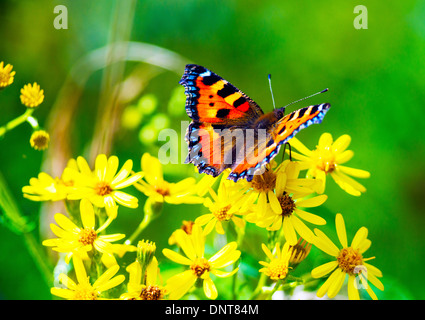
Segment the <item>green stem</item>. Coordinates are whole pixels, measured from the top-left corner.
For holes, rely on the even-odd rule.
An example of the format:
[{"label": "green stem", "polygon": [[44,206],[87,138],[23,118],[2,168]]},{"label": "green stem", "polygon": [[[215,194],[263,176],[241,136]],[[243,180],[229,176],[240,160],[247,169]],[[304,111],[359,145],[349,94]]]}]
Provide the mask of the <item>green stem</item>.
[{"label": "green stem", "polygon": [[[237,247],[239,250],[241,246],[245,235],[245,228],[242,229],[235,226],[235,229],[237,233]],[[237,286],[237,274],[233,276],[232,281],[232,296],[233,300],[235,300],[237,296],[236,288]],[[239,261],[236,261],[233,266],[233,270],[238,267]]]},{"label": "green stem", "polygon": [[144,210],[144,217],[142,221],[137,228],[133,233],[124,243],[129,245],[135,241],[135,240],[140,234],[149,224],[149,223],[155,219],[160,216],[161,212],[162,212],[163,204],[162,202],[152,202],[150,198],[148,198],[145,203]]},{"label": "green stem", "polygon": [[252,294],[250,298],[250,300],[255,300],[258,295],[262,292],[262,287],[265,285],[267,278],[266,274],[262,272],[256,288]]},{"label": "green stem", "polygon": [[23,234],[26,245],[29,252],[35,261],[37,266],[41,273],[47,285],[50,286],[53,284],[53,267],[48,264],[48,260],[38,241],[36,241],[32,233],[27,232]]},{"label": "green stem", "polygon": [[151,220],[149,216],[145,214],[144,218],[137,228],[133,233],[125,242],[125,243],[130,245],[130,244],[134,242],[135,240],[146,227],[147,227]]},{"label": "green stem", "polygon": [[8,226],[14,231],[23,235],[26,246],[29,252],[43,276],[44,279],[49,287],[53,282],[53,267],[49,265],[48,261],[49,261],[42,247],[31,232],[32,228],[25,217],[22,214],[1,173],[0,174],[0,208],[6,218],[5,221],[6,226]]},{"label": "green stem", "polygon": [[28,108],[22,115],[10,121],[4,126],[0,127],[0,138],[4,136],[6,132],[10,131],[21,124],[28,120],[29,117],[31,116],[35,109],[33,108]]}]

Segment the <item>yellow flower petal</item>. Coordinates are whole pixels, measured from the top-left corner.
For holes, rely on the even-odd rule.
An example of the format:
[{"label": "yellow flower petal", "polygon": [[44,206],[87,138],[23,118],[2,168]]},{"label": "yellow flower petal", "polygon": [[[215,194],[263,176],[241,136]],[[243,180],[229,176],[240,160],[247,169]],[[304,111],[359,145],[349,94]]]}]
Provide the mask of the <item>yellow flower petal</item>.
[{"label": "yellow flower petal", "polygon": [[76,293],[72,290],[60,288],[53,287],[55,288],[51,288],[51,294],[59,297],[62,298],[70,300],[74,298],[75,294]]},{"label": "yellow flower petal", "polygon": [[112,194],[114,199],[120,204],[127,207],[132,208],[137,208],[138,206],[138,199],[135,197],[126,193],[119,191],[113,191],[113,193]]},{"label": "yellow flower petal", "polygon": [[271,252],[268,248],[263,242],[262,244],[262,248],[267,257],[271,260],[275,259],[274,258],[273,254]]},{"label": "yellow flower petal", "polygon": [[133,165],[133,161],[130,159],[126,161],[120,170],[110,184],[112,185],[116,185],[128,177],[131,173],[131,172]]},{"label": "yellow flower petal", "polygon": [[350,300],[358,300],[360,299],[358,290],[356,287],[356,278],[354,275],[350,275],[349,277],[347,287],[348,285],[348,296]]},{"label": "yellow flower petal", "polygon": [[346,150],[346,149],[349,145],[351,142],[351,138],[349,135],[345,134],[337,138],[337,139],[332,145],[332,151],[335,153],[340,153]]},{"label": "yellow flower petal", "polygon": [[366,289],[366,290],[370,296],[373,300],[378,300],[377,296],[376,295],[373,291],[371,287],[369,285]]},{"label": "yellow flower petal", "polygon": [[236,268],[230,272],[227,272],[215,269],[211,270],[210,272],[216,276],[222,278],[229,277],[235,274],[235,273],[240,269]]},{"label": "yellow flower petal", "polygon": [[311,243],[313,242],[315,237],[313,233],[299,218],[294,215],[292,215],[291,218],[292,223],[295,229],[299,235],[307,241]]},{"label": "yellow flower petal", "polygon": [[325,202],[327,200],[328,196],[323,194],[318,196],[302,200],[300,200],[296,202],[297,207],[315,207],[319,206]]},{"label": "yellow flower petal", "polygon": [[315,227],[314,232],[317,236],[312,242],[313,244],[321,250],[330,255],[335,257],[339,254],[339,250],[331,240],[320,230],[316,228]]},{"label": "yellow flower petal", "polygon": [[320,298],[324,296],[329,289],[330,286],[334,281],[338,275],[339,274],[338,270],[340,269],[336,269],[328,278],[319,289],[316,294]]},{"label": "yellow flower petal", "polygon": [[339,212],[336,216],[336,222],[335,220],[336,226],[337,234],[340,242],[343,248],[349,247],[348,246],[346,231],[344,220],[341,214]]},{"label": "yellow flower petal", "polygon": [[[114,265],[106,270],[94,283],[93,286],[93,288],[97,289],[102,286],[108,283],[113,276],[118,272],[120,267],[118,265]],[[102,291],[104,290],[99,290]]]},{"label": "yellow flower petal", "polygon": [[311,151],[307,148],[295,137],[290,140],[290,142],[291,146],[298,150],[300,152],[304,154],[305,155],[309,156],[311,153]]},{"label": "yellow flower petal", "polygon": [[107,158],[105,154],[101,154],[97,156],[95,162],[95,172],[99,181],[105,181],[105,177],[107,170]]},{"label": "yellow flower petal", "polygon": [[102,292],[105,291],[106,291],[119,285],[125,280],[125,276],[123,275],[119,275],[111,279],[106,282],[99,284],[96,287],[96,289]]},{"label": "yellow flower petal", "polygon": [[282,229],[286,239],[289,243],[290,245],[294,245],[296,244],[298,240],[293,226],[292,223],[291,218],[294,216],[289,216],[291,217],[285,217],[283,220]]},{"label": "yellow flower petal", "polygon": [[384,286],[380,280],[371,273],[368,272],[367,275],[367,280],[371,282],[376,288],[382,291],[384,291]]},{"label": "yellow flower petal", "polygon": [[270,204],[271,207],[274,212],[279,215],[282,213],[282,208],[277,198],[275,193],[273,191],[269,190],[268,193],[268,197]]},{"label": "yellow flower petal", "polygon": [[193,261],[169,249],[164,248],[162,252],[164,256],[165,256],[169,259],[177,263],[185,265],[191,265]]},{"label": "yellow flower petal", "polygon": [[217,289],[211,278],[207,277],[203,282],[203,287],[205,295],[210,299],[216,299],[218,295]]},{"label": "yellow flower petal", "polygon": [[121,189],[129,186],[134,184],[135,183],[143,177],[143,174],[141,173],[137,173],[133,175],[124,180],[123,180],[116,184],[112,184],[111,182],[111,187],[114,189]]},{"label": "yellow flower petal", "polygon": [[86,271],[83,263],[81,259],[76,255],[74,255],[73,258],[74,269],[76,274],[77,279],[79,284],[88,284],[89,286],[89,283]]},{"label": "yellow flower petal", "polygon": [[341,269],[337,268],[332,275],[333,275],[335,274],[334,278],[331,283],[328,290],[328,297],[332,299],[333,298],[337,295],[341,288],[345,279],[346,275]]},{"label": "yellow flower petal", "polygon": [[80,213],[82,221],[84,228],[94,228],[95,226],[95,214],[93,208],[93,207],[90,201],[86,199],[82,199],[80,202]]},{"label": "yellow flower petal", "polygon": [[223,268],[231,264],[239,258],[241,253],[239,250],[236,250],[237,246],[237,242],[230,242],[230,243],[226,245],[208,260],[213,268]]},{"label": "yellow flower petal", "polygon": [[71,232],[78,233],[80,230],[71,220],[64,215],[59,213],[57,214],[55,214],[54,218],[58,225],[65,230]]},{"label": "yellow flower petal", "polygon": [[105,181],[109,183],[113,180],[114,177],[117,172],[119,164],[119,160],[117,156],[110,156],[108,159],[107,164],[107,168],[104,180]]},{"label": "yellow flower petal", "polygon": [[332,271],[338,266],[338,262],[336,261],[331,261],[313,269],[311,272],[311,276],[314,278],[320,278],[324,276]]},{"label": "yellow flower petal", "polygon": [[58,275],[58,280],[69,289],[74,290],[77,288],[77,284],[71,279],[66,275],[62,273]]},{"label": "yellow flower petal", "polygon": [[302,219],[311,223],[318,225],[324,225],[326,224],[326,220],[319,216],[305,211],[298,208],[296,208],[294,212]]},{"label": "yellow flower petal", "polygon": [[329,133],[324,133],[320,136],[318,144],[318,148],[322,148],[324,149],[332,145],[333,141],[332,135]]},{"label": "yellow flower petal", "polygon": [[142,169],[142,170],[145,174],[145,178],[148,183],[152,185],[156,185],[163,182],[163,175],[162,166],[158,159],[154,157],[153,157],[148,153],[143,154],[141,161]]},{"label": "yellow flower petal", "polygon": [[352,241],[351,245],[354,249],[358,249],[361,242],[367,238],[368,233],[368,229],[364,227],[361,227],[357,232],[354,237]]},{"label": "yellow flower petal", "polygon": [[[354,152],[350,150],[347,150],[343,152],[335,155],[335,162],[338,164],[342,164],[349,161],[354,156]],[[340,165],[339,166],[340,168]]]},{"label": "yellow flower petal", "polygon": [[169,300],[177,300],[181,298],[195,283],[197,279],[192,270],[187,270],[168,279],[167,284],[165,288],[168,293],[169,291]]},{"label": "yellow flower petal", "polygon": [[381,271],[377,268],[374,266],[367,263],[364,263],[364,265],[367,269],[369,274],[372,274],[378,277],[382,277],[383,276]]},{"label": "yellow flower petal", "polygon": [[348,175],[359,178],[369,178],[370,176],[370,172],[364,170],[358,169],[353,168],[339,165],[338,168],[338,170]]},{"label": "yellow flower petal", "polygon": [[[331,175],[334,180],[339,186],[342,189],[348,193],[354,196],[360,196],[361,192],[355,188],[352,184],[349,183],[348,176],[344,175],[344,177],[341,172],[338,172],[335,171],[331,172]],[[365,192],[366,190],[362,185],[362,188]],[[350,179],[350,181],[355,181],[351,179]]]}]

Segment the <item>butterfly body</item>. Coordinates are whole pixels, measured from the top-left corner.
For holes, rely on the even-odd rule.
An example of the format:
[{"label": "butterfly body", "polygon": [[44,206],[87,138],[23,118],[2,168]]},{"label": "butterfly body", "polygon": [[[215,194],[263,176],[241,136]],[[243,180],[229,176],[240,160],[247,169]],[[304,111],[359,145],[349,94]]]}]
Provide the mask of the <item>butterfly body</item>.
[{"label": "butterfly body", "polygon": [[186,111],[192,121],[187,130],[185,138],[188,143],[189,153],[185,163],[192,163],[198,167],[199,172],[217,176],[227,168],[231,169],[228,179],[236,181],[244,178],[250,181],[254,175],[261,173],[264,168],[278,153],[281,145],[287,142],[300,130],[314,123],[320,123],[330,106],[328,103],[306,107],[285,115],[285,108],[276,109],[271,112],[265,114],[259,106],[248,96],[224,79],[200,65],[188,64],[180,82],[185,87],[186,99]]}]

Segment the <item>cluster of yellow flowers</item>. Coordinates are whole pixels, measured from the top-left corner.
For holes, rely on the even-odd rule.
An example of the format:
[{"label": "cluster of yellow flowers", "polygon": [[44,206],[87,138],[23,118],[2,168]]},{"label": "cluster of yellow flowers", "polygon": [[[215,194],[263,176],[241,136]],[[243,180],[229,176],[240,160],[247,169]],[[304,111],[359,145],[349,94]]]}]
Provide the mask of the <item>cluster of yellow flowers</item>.
[{"label": "cluster of yellow flowers", "polygon": [[[44,92],[36,82],[24,85],[21,91],[20,99],[22,104],[26,106],[26,110],[23,114],[12,120],[0,128],[0,138],[6,134],[6,132],[10,131],[19,125],[25,122],[29,123],[33,129],[33,132],[30,138],[30,146],[36,150],[43,150],[47,148],[50,140],[49,134],[39,126],[38,120],[32,115],[36,107],[38,107],[44,100]],[[12,70],[13,66],[8,63],[5,67],[3,61],[0,62],[0,91],[13,83],[16,72]]]},{"label": "cluster of yellow flowers", "polygon": [[[359,228],[349,246],[343,216],[336,213],[335,224],[340,246],[336,245],[318,228],[310,229],[309,224],[319,226],[326,224],[326,219],[308,211],[323,204],[329,198],[324,194],[328,174],[347,193],[358,196],[367,189],[350,177],[368,178],[369,172],[343,166],[354,154],[347,149],[351,138],[346,134],[334,141],[328,132],[321,136],[316,150],[310,150],[294,137],[290,144],[299,151],[290,153],[299,161],[286,160],[278,165],[273,161],[262,175],[256,175],[250,183],[242,179],[236,183],[227,179],[228,171],[216,178],[205,175],[198,181],[190,177],[176,183],[164,180],[162,165],[158,159],[145,152],[141,159],[141,171],[133,172],[133,162],[128,159],[119,170],[119,159],[115,156],[97,155],[93,170],[82,156],[70,160],[59,178],[42,172],[22,189],[25,198],[35,201],[67,201],[70,217],[57,213],[50,228],[57,238],[45,240],[43,244],[64,255],[65,262],[69,263],[72,259],[77,283],[65,274],[60,274],[58,280],[65,286],[51,288],[52,294],[67,299],[100,299],[109,298],[153,300],[162,299],[180,299],[195,291],[200,287],[208,299],[216,299],[219,295],[214,279],[232,277],[233,298],[238,298],[237,279],[241,255],[251,253],[243,247],[247,221],[254,227],[267,230],[269,235],[267,243],[250,243],[251,250],[263,249],[266,261],[259,261],[260,277],[256,288],[252,288],[251,299],[271,298],[276,291],[328,276],[317,292],[317,296],[333,298],[340,292],[346,278],[349,299],[360,299],[359,289],[365,289],[371,298],[377,298],[369,283],[381,291],[385,288],[379,278],[383,276],[380,270],[366,262],[373,258],[363,257],[371,244],[366,227]],[[201,204],[209,210],[193,221],[183,221],[181,228],[173,232],[168,239],[169,245],[179,251],[163,248],[163,256],[185,268],[182,272],[171,275],[162,284],[155,243],[144,240],[132,245],[152,220],[158,218],[165,203],[173,205],[184,204]],[[119,216],[119,206],[138,208],[138,198],[121,190],[133,186],[146,196],[143,220],[130,237],[123,234],[107,234],[106,230]],[[307,278],[296,278],[290,274],[305,260],[313,246],[330,255],[331,261],[313,269]],[[217,251],[206,245],[207,236],[225,234],[229,240],[233,231],[234,241],[222,242]],[[135,261],[127,266],[128,280],[120,271],[119,259],[128,252],[136,253]],[[307,170],[305,177],[300,173]]]}]

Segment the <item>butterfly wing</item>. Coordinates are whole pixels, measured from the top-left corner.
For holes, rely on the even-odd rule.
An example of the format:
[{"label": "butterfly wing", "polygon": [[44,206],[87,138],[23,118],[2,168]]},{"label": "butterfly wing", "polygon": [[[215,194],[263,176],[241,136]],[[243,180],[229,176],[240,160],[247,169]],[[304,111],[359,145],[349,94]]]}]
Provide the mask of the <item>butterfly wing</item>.
[{"label": "butterfly wing", "polygon": [[185,71],[179,83],[184,86],[187,98],[186,103],[186,111],[189,117],[193,120],[189,126],[185,138],[188,143],[189,153],[185,163],[193,163],[198,166],[199,172],[204,172],[214,176],[218,175],[224,170],[232,165],[232,161],[224,161],[225,156],[224,151],[232,148],[223,135],[223,130],[228,132],[238,128],[244,128],[248,127],[264,114],[260,107],[251,99],[245,94],[227,81],[204,67],[198,65],[190,64],[186,66]]},{"label": "butterfly wing", "polygon": [[314,105],[297,110],[283,117],[277,121],[267,130],[267,134],[262,138],[258,138],[250,148],[247,142],[243,161],[237,161],[232,169],[232,171],[229,175],[228,179],[236,181],[242,178],[246,178],[250,182],[255,174],[261,173],[264,166],[272,160],[279,152],[281,145],[287,142],[301,130],[313,124],[321,123],[326,113],[330,109],[330,104],[326,103],[318,105]]}]

